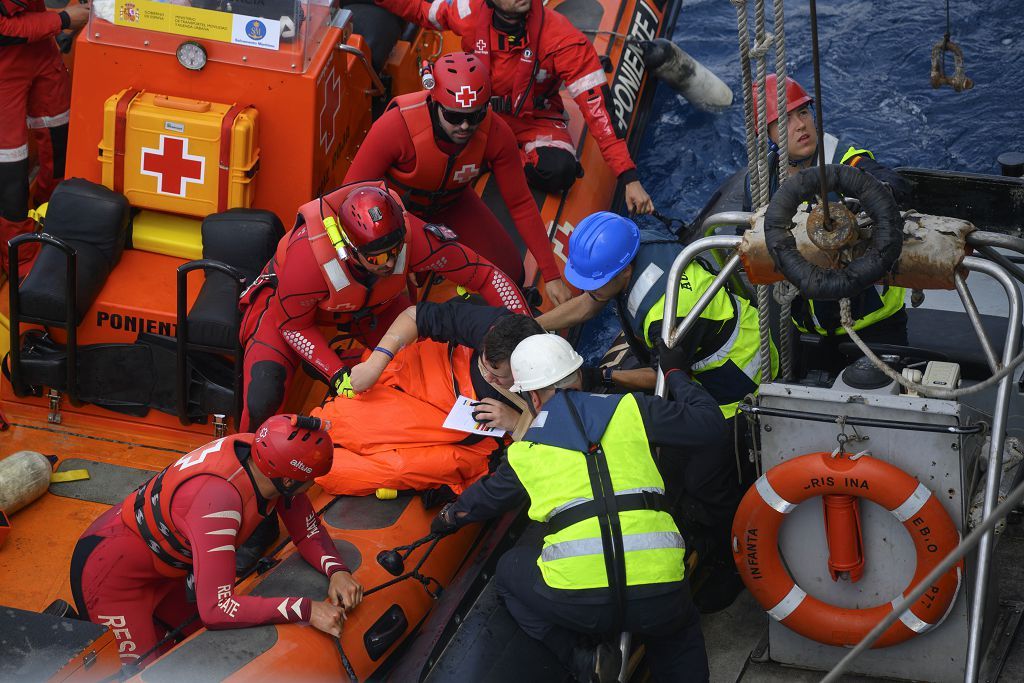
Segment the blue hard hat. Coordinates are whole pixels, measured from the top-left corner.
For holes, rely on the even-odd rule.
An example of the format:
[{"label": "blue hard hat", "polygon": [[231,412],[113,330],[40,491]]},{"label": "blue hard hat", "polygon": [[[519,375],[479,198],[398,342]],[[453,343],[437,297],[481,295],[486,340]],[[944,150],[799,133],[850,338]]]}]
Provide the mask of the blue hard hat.
[{"label": "blue hard hat", "polygon": [[593,291],[606,284],[632,262],[640,246],[640,230],[633,221],[611,212],[601,211],[588,216],[579,223],[570,236],[568,261],[564,273],[567,280],[576,287],[585,291]]}]

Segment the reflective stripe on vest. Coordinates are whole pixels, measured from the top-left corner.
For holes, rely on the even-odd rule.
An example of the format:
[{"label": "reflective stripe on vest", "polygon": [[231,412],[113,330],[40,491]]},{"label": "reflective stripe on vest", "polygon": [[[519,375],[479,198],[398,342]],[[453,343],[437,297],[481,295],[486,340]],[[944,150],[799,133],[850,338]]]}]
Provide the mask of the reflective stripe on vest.
[{"label": "reflective stripe on vest", "polygon": [[[530,429],[525,440],[509,446],[508,460],[530,497],[529,517],[538,521],[547,521],[556,513],[588,502],[594,499],[585,456],[581,451],[552,445],[547,442],[567,443],[566,433],[577,433],[565,404],[568,399],[566,392],[559,392],[543,406],[547,416],[543,427]],[[649,443],[638,406],[633,396],[597,396],[572,392],[593,438],[599,434],[616,497],[642,491],[661,492],[664,488],[664,482],[650,453]],[[684,577],[684,542],[671,516],[662,511],[640,509],[622,511],[618,514],[625,546],[626,585],[643,585],[679,581]],[[609,587],[598,518],[594,515],[546,536],[538,565],[548,587],[567,590]],[[601,416],[610,411],[601,434]]]},{"label": "reflective stripe on vest", "polygon": [[[855,310],[851,313],[859,316],[854,319],[853,330],[858,331],[894,315],[904,308],[906,295],[906,288],[876,285],[873,287],[878,293],[879,305],[869,310]],[[833,335],[837,336],[846,335],[846,331],[841,325],[829,331],[819,319],[816,310],[816,305],[820,306],[822,303],[833,306],[837,306],[836,302],[816,302],[812,300],[807,302],[809,321],[818,335],[823,336]],[[810,331],[804,321],[794,319],[795,326],[802,332],[806,333]]]}]

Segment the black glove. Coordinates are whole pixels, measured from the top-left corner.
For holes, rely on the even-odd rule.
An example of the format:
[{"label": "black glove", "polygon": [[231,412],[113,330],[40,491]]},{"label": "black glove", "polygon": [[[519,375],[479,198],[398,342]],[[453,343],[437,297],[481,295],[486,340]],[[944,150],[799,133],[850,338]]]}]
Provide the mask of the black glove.
[{"label": "black glove", "polygon": [[912,200],[914,183],[904,178],[895,171],[866,156],[861,156],[855,167],[868,173],[888,187],[899,206],[903,207]]},{"label": "black glove", "polygon": [[581,389],[586,392],[606,392],[614,389],[615,385],[611,378],[612,369],[596,367],[583,366],[580,368],[581,376]]},{"label": "black glove", "polygon": [[431,509],[454,501],[458,497],[448,485],[442,485],[441,487],[426,490],[421,493],[421,500],[425,509]]},{"label": "black glove", "polygon": [[668,348],[661,338],[656,340],[656,348],[658,349],[659,363],[662,372],[667,375],[671,370],[681,370],[688,371],[691,364],[691,360],[689,354],[677,348]]},{"label": "black glove", "polygon": [[586,366],[580,367],[581,387],[582,391],[587,392],[593,392],[602,386],[602,373],[601,368]]},{"label": "black glove", "polygon": [[454,508],[455,503],[451,502],[444,505],[431,522],[430,529],[431,533],[441,536],[446,536],[456,531],[460,527],[455,519]]}]

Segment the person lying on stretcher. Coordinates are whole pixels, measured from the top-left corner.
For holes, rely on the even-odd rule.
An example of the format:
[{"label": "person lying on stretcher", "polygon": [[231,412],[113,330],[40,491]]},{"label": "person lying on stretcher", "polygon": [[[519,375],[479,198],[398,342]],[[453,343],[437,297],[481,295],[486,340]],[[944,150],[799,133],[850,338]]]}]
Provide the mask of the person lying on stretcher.
[{"label": "person lying on stretcher", "polygon": [[533,319],[499,307],[479,306],[459,302],[439,303],[425,302],[404,310],[365,360],[350,371],[353,397],[338,396],[314,414],[332,421],[331,435],[336,446],[333,469],[317,482],[332,494],[369,495],[379,488],[427,490],[447,485],[457,493],[488,472],[490,456],[504,447],[504,438],[489,437],[442,427],[460,395],[475,402],[473,420],[504,431],[513,439],[522,438],[532,418],[519,397],[507,389],[513,383],[508,359],[520,340],[543,331]]}]

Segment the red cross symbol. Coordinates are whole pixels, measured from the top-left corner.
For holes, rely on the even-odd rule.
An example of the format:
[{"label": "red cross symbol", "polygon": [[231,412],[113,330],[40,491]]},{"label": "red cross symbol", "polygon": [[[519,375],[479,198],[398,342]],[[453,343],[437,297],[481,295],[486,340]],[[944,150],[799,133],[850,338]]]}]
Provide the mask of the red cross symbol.
[{"label": "red cross symbol", "polygon": [[477,92],[467,85],[463,85],[455,95],[455,101],[464,108],[469,108],[473,106],[477,99]]},{"label": "red cross symbol", "polygon": [[141,157],[141,174],[157,178],[157,193],[185,197],[189,183],[203,184],[205,176],[205,157],[188,154],[188,138],[161,135],[158,149],[143,147]]},{"label": "red cross symbol", "polygon": [[465,165],[453,174],[453,180],[459,184],[467,183],[475,178],[479,175],[480,169],[476,164],[468,164],[470,165]]}]

